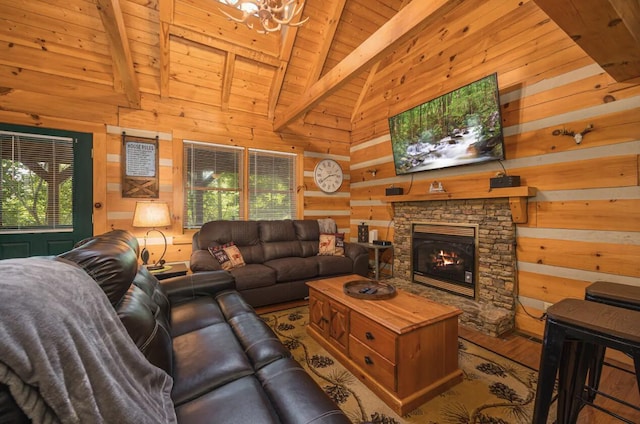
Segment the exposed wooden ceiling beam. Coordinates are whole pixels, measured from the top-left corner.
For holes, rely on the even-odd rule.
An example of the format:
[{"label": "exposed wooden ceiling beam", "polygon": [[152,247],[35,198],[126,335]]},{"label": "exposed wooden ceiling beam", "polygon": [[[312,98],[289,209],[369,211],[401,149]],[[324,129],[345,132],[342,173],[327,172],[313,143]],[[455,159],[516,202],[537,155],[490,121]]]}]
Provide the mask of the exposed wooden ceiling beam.
[{"label": "exposed wooden ceiling beam", "polygon": [[238,56],[246,58],[257,62],[276,67],[280,66],[280,59],[274,55],[245,47],[234,43],[230,40],[226,40],[199,33],[191,29],[174,24],[170,29],[171,35],[179,38],[220,50],[231,52]]},{"label": "exposed wooden ceiling beam", "polygon": [[231,89],[236,59],[236,55],[231,52],[227,52],[225,57],[224,74],[223,72],[221,107],[222,111],[227,111],[229,107],[229,101],[231,93]]},{"label": "exposed wooden ceiling beam", "polygon": [[386,55],[398,45],[414,35],[428,25],[433,23],[445,14],[463,2],[465,0],[439,0],[435,1],[412,1],[353,51],[305,92],[298,101],[289,106],[285,112],[274,120],[274,131],[279,131],[332,94],[373,63]]},{"label": "exposed wooden ceiling beam", "polygon": [[370,70],[369,74],[365,83],[363,86],[355,105],[354,106],[350,120],[351,124],[354,122],[359,111],[363,101],[365,97],[369,91],[373,82],[373,80],[376,74],[381,62],[377,60],[374,64]]},{"label": "exposed wooden ceiling beam", "polygon": [[[289,62],[293,49],[298,30],[298,27],[292,26],[284,26],[281,31],[281,43],[279,56],[280,64],[277,68],[269,91],[268,110],[268,115],[269,119],[273,119],[275,112],[276,105],[277,105],[284,81]],[[302,12],[292,19],[295,24],[301,20]]]},{"label": "exposed wooden ceiling beam", "polygon": [[317,59],[309,76],[307,87],[308,88],[317,81],[320,77],[336,33],[337,28],[347,0],[338,0],[329,11],[330,15],[327,26],[324,32],[320,50],[317,54]]},{"label": "exposed wooden ceiling beam", "polygon": [[[378,69],[382,61],[377,61],[370,70],[369,74],[365,83],[363,86],[355,105],[352,112],[350,121],[353,123],[355,120],[363,101],[372,85],[374,79]],[[399,11],[406,6],[410,0],[403,0],[400,6]]]},{"label": "exposed wooden ceiling beam", "polygon": [[160,58],[160,95],[164,98],[169,97],[170,63],[170,27],[173,21],[174,9],[175,4],[173,0],[159,0],[159,6],[160,28],[159,36]]},{"label": "exposed wooden ceiling beam", "polygon": [[580,0],[535,0],[536,4],[565,32],[615,80],[621,82],[640,77],[640,5],[637,1],[621,0],[592,0],[588,1]]},{"label": "exposed wooden ceiling beam", "polygon": [[114,68],[114,85],[117,91],[120,88],[117,82],[119,80],[130,107],[139,108],[141,95],[138,81],[134,66],[119,0],[97,0],[97,6],[111,49]]}]

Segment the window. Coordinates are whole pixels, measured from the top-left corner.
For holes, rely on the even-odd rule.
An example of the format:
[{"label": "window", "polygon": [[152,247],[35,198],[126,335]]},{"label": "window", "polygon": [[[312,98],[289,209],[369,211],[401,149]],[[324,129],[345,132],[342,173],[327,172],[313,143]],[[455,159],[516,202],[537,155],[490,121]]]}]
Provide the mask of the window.
[{"label": "window", "polygon": [[249,219],[255,220],[268,219],[292,219],[296,218],[295,168],[295,155],[254,149],[249,149]]},{"label": "window", "polygon": [[185,203],[184,228],[198,228],[208,221],[217,220],[236,220],[242,217],[242,171],[243,149],[204,143],[190,142],[184,141],[184,165]]},{"label": "window", "polygon": [[199,228],[205,223],[212,220],[273,219],[293,219],[297,217],[296,168],[296,155],[257,149],[249,149],[189,141],[184,141],[184,167],[185,203],[184,228]]},{"label": "window", "polygon": [[74,155],[72,138],[5,131],[0,131],[0,153],[2,172],[0,199],[1,228],[2,232],[27,231],[73,230],[73,171]]}]

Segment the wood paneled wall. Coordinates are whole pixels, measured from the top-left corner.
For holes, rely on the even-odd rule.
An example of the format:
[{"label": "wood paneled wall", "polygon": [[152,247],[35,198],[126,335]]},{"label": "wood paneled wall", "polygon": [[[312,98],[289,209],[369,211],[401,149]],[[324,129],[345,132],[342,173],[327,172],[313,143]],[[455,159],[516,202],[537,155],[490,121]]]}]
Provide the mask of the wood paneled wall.
[{"label": "wood paneled wall", "polygon": [[[160,178],[160,199],[169,202],[175,225],[165,231],[170,244],[165,258],[170,261],[187,261],[191,252],[191,233],[182,230],[182,140],[190,140],[298,153],[300,158],[299,217],[314,218],[334,217],[341,229],[349,232],[349,128],[338,126],[294,124],[281,133],[273,133],[268,101],[279,68],[286,68],[279,57],[281,45],[278,36],[256,38],[255,32],[229,21],[216,11],[218,6],[202,0],[177,0],[173,11],[169,12],[170,30],[165,34],[160,34],[162,9],[158,3],[141,0],[120,1],[141,93],[140,108],[126,107],[127,101],[114,78],[109,48],[95,4],[90,2],[52,4],[34,0],[18,6],[8,1],[0,0],[4,18],[18,22],[27,10],[33,17],[28,28],[12,23],[0,32],[4,54],[0,64],[0,87],[15,87],[0,90],[0,121],[11,123],[93,133],[94,169],[94,202],[103,205],[94,210],[94,233],[101,233],[112,228],[127,229],[142,238],[146,230],[131,228],[131,222],[136,200],[121,196],[121,132],[148,137],[159,135]],[[323,157],[335,158],[343,166],[347,178],[339,193],[328,195],[319,192],[313,183],[312,174],[316,163]],[[161,238],[152,233],[148,241],[153,259],[161,253]],[[220,33],[245,36],[246,44],[227,41]],[[160,43],[168,43],[168,57],[160,57]],[[225,66],[233,71],[227,73],[228,80],[218,71]]]},{"label": "wood paneled wall", "polygon": [[[331,217],[335,219],[341,231],[349,231],[349,144],[342,142],[310,138],[284,137],[269,131],[269,123],[266,119],[261,123],[253,116],[244,116],[240,111],[227,114],[215,113],[205,119],[199,115],[202,104],[192,102],[165,100],[153,95],[142,95],[143,110],[130,110],[122,107],[114,118],[103,122],[91,122],[94,108],[99,109],[100,105],[85,105],[87,110],[76,110],[75,119],[59,115],[53,107],[45,114],[31,115],[11,110],[19,109],[20,105],[4,100],[0,116],[2,122],[89,132],[94,134],[94,203],[102,203],[102,207],[94,210],[94,233],[98,234],[113,228],[130,230],[139,237],[143,237],[146,231],[142,229],[133,229],[131,225],[136,199],[122,197],[121,180],[121,133],[150,137],[159,136],[160,167],[159,171],[160,189],[159,199],[169,202],[175,225],[165,231],[170,243],[166,257],[170,261],[187,261],[191,252],[191,233],[182,231],[182,155],[183,139],[301,153],[303,179],[299,188],[301,202],[300,217],[312,219]],[[312,176],[315,165],[320,159],[327,157],[335,159],[342,165],[346,175],[345,182],[337,194],[324,194],[315,187]],[[152,233],[148,241],[152,257],[161,253],[161,239]],[[221,129],[227,121],[234,121],[233,135],[220,135]],[[46,95],[38,95],[40,102],[52,104],[59,100]],[[263,127],[250,135],[257,127]],[[18,101],[19,96],[11,96]]]},{"label": "wood paneled wall", "polygon": [[[616,83],[596,65],[577,60],[572,68],[564,68],[542,80],[536,75],[529,76],[522,68],[523,79],[519,81],[504,77],[501,68],[497,68],[506,138],[506,160],[502,163],[510,175],[521,175],[522,184],[537,188],[537,195],[529,200],[528,223],[517,225],[517,245],[519,306],[516,320],[517,329],[542,336],[544,322],[536,318],[543,314],[545,303],[553,303],[565,297],[584,298],[584,288],[593,281],[604,280],[640,286],[640,190],[639,183],[640,125],[640,84]],[[351,180],[352,235],[362,220],[383,234],[393,227],[393,211],[384,200],[384,189],[392,185],[403,187],[405,194],[427,193],[429,185],[434,180],[441,181],[448,192],[488,191],[490,178],[502,169],[498,163],[433,171],[401,177],[395,176],[386,120],[379,119],[353,131],[354,142],[351,148]],[[551,135],[556,129],[580,132],[590,124],[594,129],[577,145],[572,137]],[[423,102],[435,96],[423,95]],[[459,78],[460,85],[469,81]]]},{"label": "wood paneled wall", "polygon": [[[131,106],[131,92],[124,92],[95,0],[17,2],[0,0],[4,21],[0,35],[0,118],[3,122],[88,132],[94,135],[94,202],[104,205],[94,210],[94,230],[97,234],[112,228],[126,228],[143,237],[144,232],[130,227],[135,200],[121,198],[120,132],[160,137],[160,198],[170,203],[175,223],[166,232],[171,242],[167,256],[170,261],[189,260],[191,236],[182,230],[182,143],[184,139],[299,153],[303,159],[299,191],[305,218],[334,217],[340,229],[355,241],[358,223],[365,222],[384,239],[393,239],[393,207],[383,201],[385,188],[396,185],[411,193],[427,192],[431,181],[440,180],[448,191],[488,190],[488,180],[502,169],[494,163],[395,177],[386,118],[493,72],[498,73],[506,138],[506,169],[539,192],[528,204],[528,222],[517,226],[518,247],[519,329],[541,335],[543,322],[529,316],[540,316],[545,303],[568,297],[583,297],[585,285],[600,279],[639,285],[640,207],[639,169],[640,139],[640,82],[616,83],[531,0],[465,1],[430,30],[414,36],[298,121],[279,133],[272,132],[275,109],[294,103],[298,95],[353,48],[401,8],[402,0],[382,2],[337,1],[307,6],[314,17],[299,40],[256,37],[247,27],[227,21],[207,0],[120,0],[139,89],[141,107]],[[345,170],[346,179],[338,193],[327,195],[316,189],[311,173],[321,158],[335,158]],[[593,129],[578,146],[571,137],[551,135],[554,130],[582,131],[589,124]],[[336,30],[337,20],[368,28],[362,34],[356,26]],[[363,20],[355,14],[378,4]],[[332,52],[329,34],[339,34]]]}]

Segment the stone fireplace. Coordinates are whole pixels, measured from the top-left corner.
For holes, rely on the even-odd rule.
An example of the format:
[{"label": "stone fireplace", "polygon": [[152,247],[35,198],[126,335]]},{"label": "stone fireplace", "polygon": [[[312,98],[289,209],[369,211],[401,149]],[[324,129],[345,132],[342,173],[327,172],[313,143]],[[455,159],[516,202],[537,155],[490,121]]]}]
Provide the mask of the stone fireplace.
[{"label": "stone fireplace", "polygon": [[412,261],[413,281],[419,283],[451,292],[466,297],[475,298],[476,289],[477,261],[477,226],[429,223],[412,223]]},{"label": "stone fireplace", "polygon": [[[395,229],[394,244],[394,276],[391,282],[398,287],[410,292],[425,296],[437,302],[456,306],[464,312],[459,318],[461,324],[493,336],[498,336],[513,329],[515,321],[516,283],[515,227],[512,221],[509,200],[504,198],[420,201],[398,202],[394,204],[395,211],[394,222]],[[422,234],[418,234],[418,242],[414,238],[414,230],[431,230],[435,228],[437,234],[443,226],[454,230],[444,230],[460,236],[454,243],[463,242],[465,237],[474,236],[476,258],[463,260],[474,262],[474,268],[463,267],[460,259],[438,258],[439,252],[433,252],[430,243],[424,252],[416,254],[412,245],[421,243]],[[443,261],[447,259],[454,262],[458,266],[441,268],[440,272],[447,276],[457,274],[456,279],[462,278],[462,285],[459,281],[453,286],[464,287],[464,281],[473,282],[473,291],[452,289],[447,283],[440,287],[430,281],[425,282],[424,277],[413,270],[416,265],[425,268],[425,264],[415,264],[414,261]],[[448,256],[464,255],[471,247],[456,246]]]}]

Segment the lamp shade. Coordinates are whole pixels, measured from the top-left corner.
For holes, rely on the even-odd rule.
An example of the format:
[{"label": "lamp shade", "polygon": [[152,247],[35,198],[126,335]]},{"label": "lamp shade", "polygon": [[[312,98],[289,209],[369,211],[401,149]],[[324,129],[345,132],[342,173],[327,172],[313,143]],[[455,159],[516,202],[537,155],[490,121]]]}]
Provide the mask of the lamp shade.
[{"label": "lamp shade", "polygon": [[171,218],[169,208],[167,202],[138,201],[136,205],[133,218],[133,227],[165,227],[171,225]]}]

